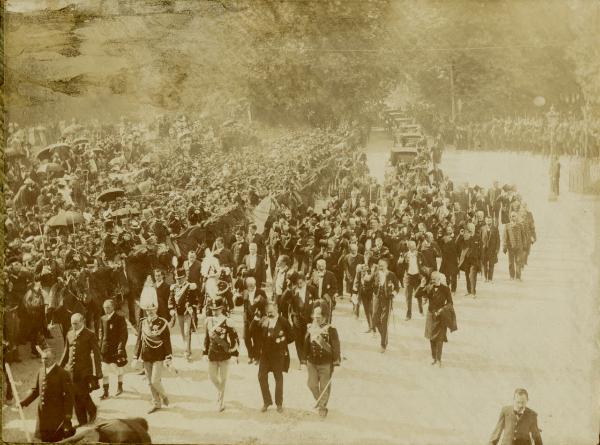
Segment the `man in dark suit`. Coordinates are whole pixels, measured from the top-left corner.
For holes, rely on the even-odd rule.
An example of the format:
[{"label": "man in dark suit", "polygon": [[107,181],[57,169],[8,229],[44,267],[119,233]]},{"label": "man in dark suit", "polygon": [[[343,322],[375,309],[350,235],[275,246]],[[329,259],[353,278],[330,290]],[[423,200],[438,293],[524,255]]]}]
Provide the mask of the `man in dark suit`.
[{"label": "man in dark suit", "polygon": [[123,383],[124,367],[127,363],[126,347],[128,335],[127,325],[124,317],[115,312],[115,306],[113,300],[109,299],[103,303],[104,315],[100,318],[99,340],[102,359],[103,389],[103,393],[100,398],[103,400],[109,398],[109,379],[108,375],[112,370],[117,374],[118,386],[116,394],[117,396],[123,393]]},{"label": "man in dark suit", "polygon": [[522,259],[525,246],[526,237],[522,226],[518,221],[517,213],[513,211],[510,215],[510,222],[504,226],[503,247],[503,252],[508,255],[509,269],[510,280],[516,279],[520,281],[521,279]]},{"label": "man in dark suit", "polygon": [[235,235],[235,240],[232,244],[231,249],[233,256],[234,263],[236,270],[239,265],[243,263],[244,257],[248,254],[249,250],[249,244],[244,238],[244,233],[242,230],[238,230]]},{"label": "man in dark suit", "polygon": [[[537,413],[527,407],[528,399],[528,394],[526,390],[520,388],[515,390],[513,404],[513,406],[506,406],[502,408],[497,424],[490,438],[489,445],[496,445],[530,445],[533,439],[534,445],[542,445],[541,432],[537,424]],[[500,441],[502,435],[502,441]]]},{"label": "man in dark suit", "polygon": [[286,295],[286,300],[281,303],[288,306],[287,313],[289,314],[294,332],[296,348],[299,362],[299,370],[306,364],[306,360],[305,339],[307,327],[310,322],[313,308],[318,303],[317,290],[312,284],[307,283],[304,273],[298,272],[295,278],[294,289]]},{"label": "man in dark suit", "polygon": [[378,263],[378,269],[374,277],[373,310],[373,326],[380,332],[380,352],[385,353],[388,342],[388,322],[393,299],[395,295],[399,290],[399,283],[394,273],[388,270],[388,260],[385,258],[381,258]]},{"label": "man in dark suit", "polygon": [[260,321],[266,314],[267,297],[263,289],[257,288],[255,277],[248,277],[246,280],[246,288],[243,292],[243,305],[244,309],[243,316],[244,342],[248,352],[248,364],[254,363],[258,364],[258,354],[260,350],[258,330]]},{"label": "man in dark suit", "polygon": [[223,237],[218,237],[215,241],[215,248],[212,254],[219,260],[219,264],[223,267],[228,267],[233,269],[235,265],[234,262],[233,255],[231,251],[225,247]]},{"label": "man in dark suit", "polygon": [[74,313],[71,318],[72,329],[67,334],[65,347],[59,366],[69,372],[74,386],[74,408],[80,426],[94,421],[98,410],[90,397],[90,392],[98,388],[98,379],[102,379],[100,352],[96,335],[84,326],[85,322],[84,317],[78,313]]},{"label": "man in dark suit", "polygon": [[202,282],[201,263],[198,259],[195,251],[192,250],[188,252],[188,259],[184,262],[183,267],[186,272],[187,282],[195,284],[196,289],[190,291],[196,301],[200,302],[200,291],[202,288]]},{"label": "man in dark suit", "polygon": [[47,348],[42,353],[42,365],[35,381],[35,385],[27,396],[21,402],[21,406],[26,407],[36,399],[40,398],[37,411],[37,417],[35,437],[44,442],[55,442],[73,435],[74,430],[71,424],[71,420],[73,409],[73,387],[71,378],[68,372],[55,364],[53,349]]},{"label": "man in dark suit", "polygon": [[266,266],[265,261],[263,256],[258,254],[258,245],[255,243],[251,243],[248,248],[249,250],[248,254],[244,256],[243,263],[246,267],[247,272],[248,276],[253,276],[256,280],[256,286],[260,289],[262,285],[266,280]]},{"label": "man in dark suit", "polygon": [[258,248],[258,254],[264,257],[265,251],[265,245],[264,240],[262,235],[257,233],[257,225],[253,223],[249,225],[248,230],[247,240],[248,244],[255,243]]},{"label": "man in dark suit", "polygon": [[492,187],[487,191],[487,195],[486,199],[487,203],[487,215],[492,217],[495,224],[497,227],[500,223],[499,218],[501,206],[502,202],[498,199],[502,192],[502,190],[499,185],[498,181],[494,181]]},{"label": "man in dark suit", "polygon": [[290,360],[288,344],[294,342],[294,334],[288,321],[278,315],[279,311],[276,302],[270,301],[267,305],[267,316],[262,320],[260,330],[260,353],[258,377],[263,400],[262,412],[266,412],[268,408],[273,402],[269,387],[268,378],[268,373],[273,372],[275,380],[275,402],[279,413],[283,412],[283,372],[288,372],[289,368]]},{"label": "man in dark suit", "polygon": [[333,272],[326,270],[326,261],[322,259],[317,260],[316,269],[313,279],[313,283],[317,290],[317,298],[320,299],[325,300],[331,309],[328,322],[331,322],[332,314],[336,304],[336,299],[338,295],[337,283],[337,279]]},{"label": "man in dark suit", "polygon": [[157,294],[157,315],[165,320],[170,321],[171,317],[168,306],[169,302],[170,291],[170,287],[164,280],[164,272],[160,269],[155,269],[154,273],[156,294]]},{"label": "man in dark suit", "polygon": [[484,277],[486,282],[491,282],[493,279],[494,268],[496,263],[497,263],[498,253],[500,249],[500,237],[498,228],[496,224],[494,224],[493,219],[490,215],[485,218],[485,223],[481,228],[482,261]]}]

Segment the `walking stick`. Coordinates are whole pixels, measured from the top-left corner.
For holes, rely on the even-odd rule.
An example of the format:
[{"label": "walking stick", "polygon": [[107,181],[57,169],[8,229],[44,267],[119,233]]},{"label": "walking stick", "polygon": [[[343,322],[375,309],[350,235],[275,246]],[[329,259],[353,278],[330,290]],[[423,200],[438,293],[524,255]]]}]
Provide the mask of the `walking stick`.
[{"label": "walking stick", "polygon": [[17,390],[12,374],[10,366],[8,363],[5,363],[5,368],[8,379],[11,386],[16,405],[18,409],[19,414],[22,424],[22,428],[25,434],[27,442],[31,442],[31,438],[28,429],[27,431],[26,420],[21,404],[20,398],[18,394]]}]

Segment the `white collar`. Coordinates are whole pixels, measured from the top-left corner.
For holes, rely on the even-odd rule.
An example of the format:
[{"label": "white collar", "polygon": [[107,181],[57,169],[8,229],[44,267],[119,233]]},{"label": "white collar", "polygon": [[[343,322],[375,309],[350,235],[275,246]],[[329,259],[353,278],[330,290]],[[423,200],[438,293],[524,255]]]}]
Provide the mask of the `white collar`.
[{"label": "white collar", "polygon": [[56,362],[55,362],[49,367],[45,368],[45,373],[47,374],[51,372],[54,368],[56,366]]},{"label": "white collar", "polygon": [[82,326],[79,330],[75,331],[74,332],[75,337],[78,337],[83,330],[84,330],[85,326]]}]

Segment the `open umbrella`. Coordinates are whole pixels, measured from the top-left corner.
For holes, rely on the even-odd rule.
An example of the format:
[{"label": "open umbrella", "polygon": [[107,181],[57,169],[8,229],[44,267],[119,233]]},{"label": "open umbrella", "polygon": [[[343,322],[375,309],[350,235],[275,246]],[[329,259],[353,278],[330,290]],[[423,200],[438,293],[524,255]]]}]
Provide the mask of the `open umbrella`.
[{"label": "open umbrella", "polygon": [[60,211],[58,214],[51,218],[47,221],[46,225],[50,227],[71,227],[80,224],[84,224],[85,220],[82,214],[78,212],[70,211]]},{"label": "open umbrella", "polygon": [[109,202],[114,200],[119,197],[121,197],[125,195],[125,191],[123,189],[117,188],[111,188],[101,193],[97,196],[96,200],[100,202]]},{"label": "open umbrella", "polygon": [[54,153],[64,154],[70,152],[71,148],[68,144],[60,143],[55,143],[57,144],[52,144],[44,148],[37,153],[36,157],[41,160],[46,159],[50,159]]},{"label": "open umbrella", "polygon": [[60,164],[54,163],[50,162],[52,163],[45,163],[39,166],[37,170],[38,173],[48,174],[53,173],[64,173],[64,169]]}]

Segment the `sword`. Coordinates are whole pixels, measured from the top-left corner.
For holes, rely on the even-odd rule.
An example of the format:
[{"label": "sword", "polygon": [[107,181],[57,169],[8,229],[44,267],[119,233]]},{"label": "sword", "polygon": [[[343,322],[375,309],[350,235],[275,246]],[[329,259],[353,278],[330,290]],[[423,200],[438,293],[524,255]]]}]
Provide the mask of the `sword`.
[{"label": "sword", "polygon": [[333,375],[333,373],[332,373],[329,380],[327,384],[323,390],[315,403],[314,408],[318,408],[320,402],[323,397],[327,391],[331,383]]},{"label": "sword", "polygon": [[8,379],[11,386],[16,405],[18,409],[19,414],[22,424],[22,429],[25,434],[27,442],[31,442],[31,438],[26,426],[26,420],[16,386],[14,381],[9,363],[5,363],[5,368]]}]

